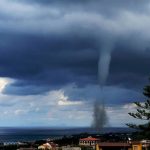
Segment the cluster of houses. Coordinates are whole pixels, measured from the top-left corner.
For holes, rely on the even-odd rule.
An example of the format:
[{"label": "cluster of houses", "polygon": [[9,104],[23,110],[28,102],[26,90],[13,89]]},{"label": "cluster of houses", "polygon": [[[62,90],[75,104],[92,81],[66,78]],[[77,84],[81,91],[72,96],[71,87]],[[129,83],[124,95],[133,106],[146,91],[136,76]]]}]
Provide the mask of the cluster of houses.
[{"label": "cluster of houses", "polygon": [[87,137],[89,138],[84,138],[79,140],[79,144],[80,146],[91,147],[96,150],[150,150],[150,140],[136,141],[131,141],[129,140],[125,142],[101,142],[101,140],[97,138]]},{"label": "cluster of houses", "polygon": [[[79,145],[75,146],[69,146],[71,145],[59,147],[58,145],[53,143],[53,142],[48,141],[48,142],[39,146],[38,145],[38,150],[70,150],[83,150],[81,149],[88,150],[150,150],[150,140],[137,141],[133,141],[129,140],[125,142],[102,142],[99,138],[95,138],[90,136],[86,138],[83,138],[79,139]],[[35,148],[25,148],[23,149],[24,148],[18,150],[35,150]]]}]

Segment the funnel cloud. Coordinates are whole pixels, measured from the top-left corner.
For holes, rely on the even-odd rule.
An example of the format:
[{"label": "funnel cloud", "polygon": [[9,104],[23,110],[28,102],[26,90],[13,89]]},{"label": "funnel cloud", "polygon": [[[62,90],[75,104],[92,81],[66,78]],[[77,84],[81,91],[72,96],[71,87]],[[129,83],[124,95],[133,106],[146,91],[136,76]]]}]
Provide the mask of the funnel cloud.
[{"label": "funnel cloud", "polygon": [[112,46],[110,46],[110,44],[105,45],[101,47],[103,48],[101,49],[98,63],[98,79],[100,87],[101,93],[102,96],[98,99],[96,100],[94,104],[93,115],[93,126],[96,130],[100,130],[106,125],[108,120],[107,119],[107,115],[105,107],[105,97],[103,95],[103,85],[104,87],[109,74],[109,69],[111,60],[111,56]]},{"label": "funnel cloud", "polygon": [[100,86],[103,87],[105,84],[109,74],[109,69],[111,58],[111,50],[109,46],[105,46],[104,45],[103,50],[100,51],[100,54],[98,64],[98,78]]}]

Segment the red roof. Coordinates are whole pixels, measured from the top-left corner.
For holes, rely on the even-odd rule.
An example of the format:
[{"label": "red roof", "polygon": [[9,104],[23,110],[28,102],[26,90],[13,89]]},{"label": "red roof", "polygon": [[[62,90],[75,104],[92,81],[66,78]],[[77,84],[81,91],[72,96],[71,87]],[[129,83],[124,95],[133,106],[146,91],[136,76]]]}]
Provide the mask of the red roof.
[{"label": "red roof", "polygon": [[100,139],[90,137],[86,138],[80,139],[80,141],[96,141],[100,140]]}]

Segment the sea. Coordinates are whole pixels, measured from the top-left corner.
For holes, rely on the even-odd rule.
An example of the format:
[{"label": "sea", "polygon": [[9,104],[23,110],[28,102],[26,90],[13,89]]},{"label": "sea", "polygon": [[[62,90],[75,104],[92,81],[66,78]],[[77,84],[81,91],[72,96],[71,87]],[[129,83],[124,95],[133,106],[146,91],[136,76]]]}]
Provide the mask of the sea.
[{"label": "sea", "polygon": [[128,133],[132,132],[132,130],[128,128],[116,127],[103,128],[102,130],[98,132],[95,130],[91,128],[86,127],[78,128],[80,127],[73,128],[69,127],[65,128],[60,128],[42,127],[33,127],[35,128],[27,127],[0,127],[0,141],[1,143],[8,142],[30,142],[38,140],[51,139],[58,139],[63,137],[64,136],[69,136],[82,133],[96,134],[111,133]]}]

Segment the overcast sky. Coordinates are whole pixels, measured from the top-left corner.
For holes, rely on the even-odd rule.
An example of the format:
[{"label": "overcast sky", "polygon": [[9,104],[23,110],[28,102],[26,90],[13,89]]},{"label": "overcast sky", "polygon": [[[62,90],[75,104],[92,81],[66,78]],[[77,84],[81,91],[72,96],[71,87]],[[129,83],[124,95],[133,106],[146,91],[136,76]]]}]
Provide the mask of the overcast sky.
[{"label": "overcast sky", "polygon": [[[121,1],[119,0],[0,0],[0,126],[90,126],[92,122],[92,118],[93,102],[103,96],[105,101],[108,118],[108,126],[125,126],[125,123],[134,121],[128,116],[128,112],[132,111],[135,107],[131,102],[138,101],[143,101],[144,99],[142,92],[144,86],[149,83],[148,79],[150,74],[150,29],[150,1],[132,0]],[[107,51],[110,56],[109,72],[103,87],[103,94],[100,89],[98,73],[98,64],[100,57],[101,51]],[[104,63],[103,70],[107,67]]]}]

